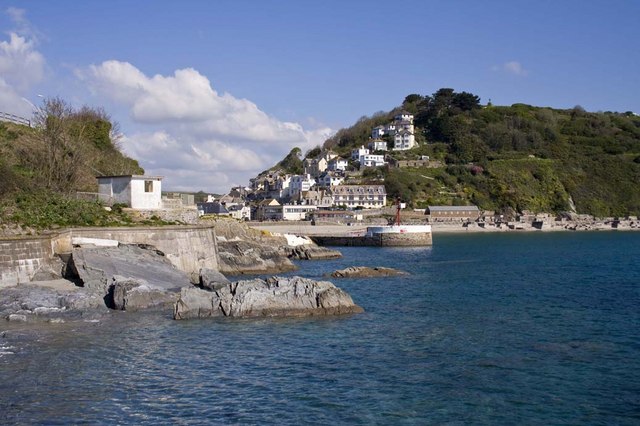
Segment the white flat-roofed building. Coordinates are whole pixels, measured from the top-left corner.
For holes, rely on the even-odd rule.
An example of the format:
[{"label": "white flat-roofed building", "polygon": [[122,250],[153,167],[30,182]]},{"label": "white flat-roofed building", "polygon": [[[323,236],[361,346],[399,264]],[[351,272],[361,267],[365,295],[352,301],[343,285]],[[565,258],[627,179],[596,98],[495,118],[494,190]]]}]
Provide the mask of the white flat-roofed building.
[{"label": "white flat-roofed building", "polygon": [[305,220],[309,218],[312,213],[318,209],[318,206],[314,205],[294,205],[286,204],[282,206],[282,220],[290,220],[294,221],[299,220]]},{"label": "white flat-roofed building", "polygon": [[359,158],[360,168],[365,167],[375,167],[382,166],[386,164],[383,155],[368,154],[367,155],[363,155]]},{"label": "white flat-roofed building", "polygon": [[97,177],[98,183],[98,192],[100,200],[108,204],[122,203],[133,209],[145,210],[162,209],[161,185],[162,177],[158,176],[130,175],[119,175],[117,176],[101,176]]}]

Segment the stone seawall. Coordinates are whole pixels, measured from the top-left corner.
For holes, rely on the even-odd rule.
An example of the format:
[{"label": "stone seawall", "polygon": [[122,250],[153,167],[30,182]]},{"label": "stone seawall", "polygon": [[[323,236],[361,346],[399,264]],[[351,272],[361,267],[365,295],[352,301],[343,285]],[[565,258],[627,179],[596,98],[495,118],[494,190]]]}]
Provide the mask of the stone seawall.
[{"label": "stone seawall", "polygon": [[0,240],[0,288],[30,281],[38,269],[50,263],[53,256],[53,252],[50,237],[24,237],[26,238],[14,239]]},{"label": "stone seawall", "polygon": [[403,246],[427,246],[432,245],[432,233],[408,233],[400,234],[382,233],[371,236],[309,236],[315,243],[322,246],[380,246],[384,247]]},{"label": "stone seawall", "polygon": [[71,248],[71,238],[76,237],[97,238],[117,240],[122,243],[131,244],[147,244],[155,247],[164,253],[168,260],[178,269],[190,275],[199,276],[200,269],[205,268],[218,270],[218,253],[214,227],[182,226],[174,227],[119,228],[84,228],[72,229],[55,239],[54,244],[57,253],[69,252]]},{"label": "stone seawall", "polygon": [[39,268],[51,264],[55,256],[59,254],[70,253],[72,249],[72,238],[77,237],[110,239],[129,244],[148,244],[165,253],[167,259],[178,269],[193,277],[198,277],[201,268],[219,269],[218,252],[214,229],[211,227],[183,226],[169,227],[123,228],[80,228],[64,230],[52,235],[37,237],[0,240],[0,288],[30,281]]}]

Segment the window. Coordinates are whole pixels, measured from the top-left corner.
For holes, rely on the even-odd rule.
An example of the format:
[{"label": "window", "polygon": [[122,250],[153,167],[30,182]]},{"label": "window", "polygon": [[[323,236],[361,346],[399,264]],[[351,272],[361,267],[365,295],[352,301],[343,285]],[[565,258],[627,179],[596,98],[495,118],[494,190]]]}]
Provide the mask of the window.
[{"label": "window", "polygon": [[144,192],[147,193],[153,192],[153,181],[151,180],[145,180],[144,183]]}]

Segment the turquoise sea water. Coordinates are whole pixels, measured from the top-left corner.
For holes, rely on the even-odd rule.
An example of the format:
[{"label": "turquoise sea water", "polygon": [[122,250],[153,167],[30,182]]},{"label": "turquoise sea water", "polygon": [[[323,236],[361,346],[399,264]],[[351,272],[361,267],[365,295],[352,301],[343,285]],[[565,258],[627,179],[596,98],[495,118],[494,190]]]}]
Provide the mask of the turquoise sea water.
[{"label": "turquoise sea water", "polygon": [[[178,322],[160,314],[117,314],[99,323],[50,325],[38,332],[39,340],[0,340],[4,345],[15,344],[0,357],[0,424],[364,424],[640,424],[640,233],[605,233],[435,235],[432,248],[344,248],[342,260],[301,262],[297,274],[317,278],[336,269],[352,265],[385,266],[407,270],[411,275],[397,278],[332,280],[367,310],[365,314],[323,319],[198,320]],[[0,332],[11,326],[0,324]]]}]

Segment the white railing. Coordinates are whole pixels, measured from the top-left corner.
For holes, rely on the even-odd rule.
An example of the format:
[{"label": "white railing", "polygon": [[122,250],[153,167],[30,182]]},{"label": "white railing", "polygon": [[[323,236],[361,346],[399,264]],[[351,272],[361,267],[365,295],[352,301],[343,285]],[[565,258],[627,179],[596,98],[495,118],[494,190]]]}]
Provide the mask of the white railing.
[{"label": "white railing", "polygon": [[8,113],[2,112],[0,112],[0,121],[12,122],[12,123],[24,125],[31,127],[31,120],[27,119],[23,117]]}]

